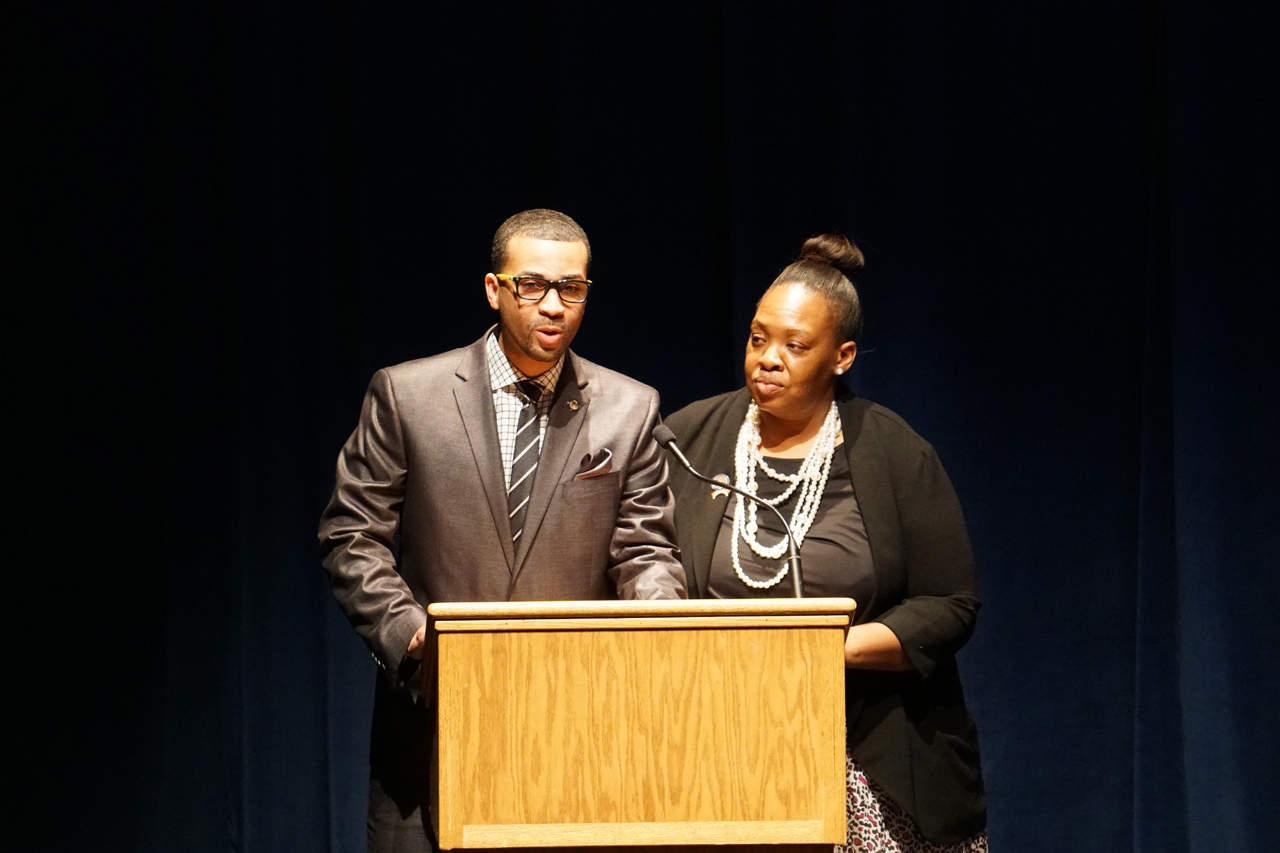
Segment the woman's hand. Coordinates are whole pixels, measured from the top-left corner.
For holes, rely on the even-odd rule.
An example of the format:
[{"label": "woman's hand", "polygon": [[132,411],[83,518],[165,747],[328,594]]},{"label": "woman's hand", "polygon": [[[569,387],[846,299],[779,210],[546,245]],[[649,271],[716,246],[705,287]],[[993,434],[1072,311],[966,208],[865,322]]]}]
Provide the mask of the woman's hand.
[{"label": "woman's hand", "polygon": [[889,671],[911,671],[913,667],[906,655],[897,636],[884,623],[870,622],[864,624],[852,626],[846,635],[845,648],[845,662],[847,668]]}]

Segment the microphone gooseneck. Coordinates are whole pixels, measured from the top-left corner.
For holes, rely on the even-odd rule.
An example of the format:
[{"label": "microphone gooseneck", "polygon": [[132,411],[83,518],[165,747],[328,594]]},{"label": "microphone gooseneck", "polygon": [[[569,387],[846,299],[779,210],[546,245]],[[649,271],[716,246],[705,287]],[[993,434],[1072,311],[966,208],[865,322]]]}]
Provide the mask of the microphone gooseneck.
[{"label": "microphone gooseneck", "polygon": [[788,555],[786,562],[791,574],[794,598],[802,598],[802,585],[801,562],[789,523],[776,507],[755,495],[728,483],[715,480],[702,474],[693,467],[676,443],[675,436],[671,429],[664,424],[660,424],[653,429],[653,438],[674,457],[696,479],[738,494],[772,511],[782,524],[787,536],[788,546]]}]

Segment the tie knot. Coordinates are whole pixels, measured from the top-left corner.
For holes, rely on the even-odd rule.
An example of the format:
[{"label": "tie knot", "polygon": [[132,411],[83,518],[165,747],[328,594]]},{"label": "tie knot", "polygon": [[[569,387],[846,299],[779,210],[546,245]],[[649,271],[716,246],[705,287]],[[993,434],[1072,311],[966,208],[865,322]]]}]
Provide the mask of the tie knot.
[{"label": "tie knot", "polygon": [[536,406],[538,404],[543,393],[543,389],[539,384],[532,380],[517,381],[516,386],[519,392],[528,399],[530,403]]}]

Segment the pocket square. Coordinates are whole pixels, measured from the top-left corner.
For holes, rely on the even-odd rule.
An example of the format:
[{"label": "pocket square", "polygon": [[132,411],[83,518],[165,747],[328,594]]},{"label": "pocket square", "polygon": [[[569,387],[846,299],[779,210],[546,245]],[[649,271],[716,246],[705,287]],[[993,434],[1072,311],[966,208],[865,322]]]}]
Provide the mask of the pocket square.
[{"label": "pocket square", "polygon": [[610,473],[612,469],[612,455],[610,450],[605,447],[593,453],[589,453],[582,458],[579,468],[573,479],[577,481],[589,479]]}]

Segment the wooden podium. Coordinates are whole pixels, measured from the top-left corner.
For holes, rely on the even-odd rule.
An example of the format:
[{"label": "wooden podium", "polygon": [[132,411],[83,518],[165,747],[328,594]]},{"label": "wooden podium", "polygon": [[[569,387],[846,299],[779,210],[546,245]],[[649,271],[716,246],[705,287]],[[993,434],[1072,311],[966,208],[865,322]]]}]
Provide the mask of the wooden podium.
[{"label": "wooden podium", "polygon": [[632,602],[528,602],[430,605],[438,656],[438,777],[428,806],[441,848],[716,846],[721,852],[742,845],[826,846],[845,841],[845,736],[843,639],[855,605],[851,598]]}]

